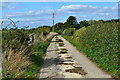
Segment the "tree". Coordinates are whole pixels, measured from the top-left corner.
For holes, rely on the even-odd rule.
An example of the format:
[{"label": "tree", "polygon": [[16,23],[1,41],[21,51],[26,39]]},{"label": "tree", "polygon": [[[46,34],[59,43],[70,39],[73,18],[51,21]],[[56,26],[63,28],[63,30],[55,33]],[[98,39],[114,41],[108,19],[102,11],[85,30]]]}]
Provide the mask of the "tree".
[{"label": "tree", "polygon": [[88,21],[84,20],[80,22],[79,21],[80,28],[89,26],[90,25]]},{"label": "tree", "polygon": [[95,22],[99,24],[100,23],[104,23],[105,21],[101,19]]},{"label": "tree", "polygon": [[54,27],[55,27],[56,30],[58,30],[62,28],[63,27],[63,23],[59,23],[61,22],[57,23],[56,23]]},{"label": "tree", "polygon": [[69,16],[67,20],[66,21],[63,26],[64,30],[67,28],[76,28],[76,25],[78,25],[77,20],[77,18],[73,16]]},{"label": "tree", "polygon": [[57,22],[54,26],[55,32],[58,32],[56,33],[62,34],[62,33],[64,29],[64,27],[63,29],[64,24],[60,22],[58,24]]},{"label": "tree", "polygon": [[67,23],[71,24],[69,25],[74,25],[78,24],[77,21],[76,17],[72,16],[69,16],[68,20],[67,18]]},{"label": "tree", "polygon": [[119,22],[119,19],[113,19],[111,20],[107,20],[104,22]]},{"label": "tree", "polygon": [[63,26],[63,28],[64,30],[71,27],[71,25],[67,22],[65,22]]}]

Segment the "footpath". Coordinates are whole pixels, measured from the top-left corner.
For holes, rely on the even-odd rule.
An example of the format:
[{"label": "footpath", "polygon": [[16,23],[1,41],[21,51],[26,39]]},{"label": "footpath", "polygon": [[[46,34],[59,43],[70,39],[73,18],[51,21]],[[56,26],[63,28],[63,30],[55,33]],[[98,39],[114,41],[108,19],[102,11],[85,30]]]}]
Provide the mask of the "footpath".
[{"label": "footpath", "polygon": [[43,64],[41,69],[40,71],[39,78],[41,79],[43,78],[47,80],[49,78],[58,78],[56,79],[61,78],[66,79],[71,78],[71,79],[73,78],[84,79],[84,80],[92,78],[98,78],[98,79],[99,80],[99,78],[103,78],[101,79],[104,80],[112,80],[110,75],[105,72],[95,65],[95,63],[91,62],[84,54],[80,52],[72,45],[66,40],[60,36],[56,36],[58,37],[54,37],[51,42],[46,52],[46,56],[44,58],[44,64]]}]

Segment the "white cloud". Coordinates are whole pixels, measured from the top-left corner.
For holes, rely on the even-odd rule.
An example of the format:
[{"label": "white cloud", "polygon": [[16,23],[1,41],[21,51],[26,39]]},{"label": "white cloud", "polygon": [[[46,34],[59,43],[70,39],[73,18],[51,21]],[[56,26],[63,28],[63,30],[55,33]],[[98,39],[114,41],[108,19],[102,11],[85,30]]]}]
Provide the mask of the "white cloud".
[{"label": "white cloud", "polygon": [[15,7],[16,2],[4,2],[0,3],[0,8],[2,8],[2,10],[11,10],[16,9],[16,5]]},{"label": "white cloud", "polygon": [[[52,9],[50,10],[34,10],[36,11],[32,10],[34,11],[30,10],[32,11],[19,12],[15,12],[8,14],[3,14],[3,18],[8,17],[16,18],[19,17],[45,17],[47,14],[47,16],[52,15],[53,11]],[[16,16],[16,14],[17,14],[17,15]]]},{"label": "white cloud", "polygon": [[[117,18],[118,16],[118,5],[116,5],[112,7],[101,7],[95,6],[81,5],[66,5],[68,6],[63,6],[61,7],[61,11],[64,11],[64,13],[67,12],[65,13],[77,14],[77,16],[78,20],[89,19],[93,19],[94,16],[96,20],[97,19],[108,19]],[[88,18],[82,17],[80,16],[85,16]]]},{"label": "white cloud", "polygon": [[77,12],[85,14],[98,13],[108,13],[109,12],[110,13],[118,11],[117,10],[117,6],[109,7],[100,7],[94,6],[80,5],[70,5],[66,6],[62,6],[61,8],[64,12],[65,11],[73,13],[74,12],[75,13],[79,13]]},{"label": "white cloud", "polygon": [[61,10],[66,11],[69,13],[79,13],[77,12],[82,13],[84,14],[85,13],[91,13],[92,11],[92,13],[100,8],[100,7],[93,6],[81,5],[69,5],[67,6],[63,6],[62,5]]},{"label": "white cloud", "polygon": [[[77,15],[75,14],[79,15],[79,14],[84,16],[85,15],[95,15],[99,14],[102,15],[102,14],[106,15],[110,14],[109,15],[113,13],[117,13],[118,7],[116,5],[112,7],[100,7],[94,6],[80,5],[70,5],[66,6],[61,6],[61,8],[60,9],[56,9],[55,12],[56,15],[58,16],[63,15],[61,16],[65,15],[63,16],[70,15]],[[18,13],[14,12],[9,14],[3,14],[3,17],[10,17],[14,18],[19,17],[46,17],[51,16],[54,11],[53,9],[50,9],[46,10],[32,10],[24,12],[16,12]]]},{"label": "white cloud", "polygon": [[[94,19],[108,19],[117,18],[117,13],[118,15],[117,9],[118,11],[118,6],[116,5],[112,7],[100,7],[96,6],[80,5],[70,5],[64,6],[63,4],[60,9],[56,9],[55,12],[55,19],[56,23],[58,21],[62,21],[64,22],[66,20],[68,16],[73,15],[78,19],[78,23],[81,20],[87,19],[85,20]],[[7,14],[4,14],[3,16],[4,20],[6,18],[10,18],[16,20],[14,21],[19,21],[25,23],[27,26],[27,24],[31,25],[35,24],[40,25],[44,24],[48,25],[52,24],[52,14],[54,11],[53,9],[49,9],[47,10],[33,10],[22,12],[15,12]]]}]

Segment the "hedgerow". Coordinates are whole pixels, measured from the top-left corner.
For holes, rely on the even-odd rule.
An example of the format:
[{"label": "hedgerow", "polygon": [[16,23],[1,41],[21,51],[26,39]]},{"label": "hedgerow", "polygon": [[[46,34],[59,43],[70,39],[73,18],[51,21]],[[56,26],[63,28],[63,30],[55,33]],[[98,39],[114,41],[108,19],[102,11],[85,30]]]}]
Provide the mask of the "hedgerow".
[{"label": "hedgerow", "polygon": [[[64,37],[74,45],[81,51],[87,55],[91,60],[97,63],[97,65],[106,71],[113,76],[113,77],[118,78],[120,73],[119,70],[120,65],[117,63],[119,62],[118,57],[120,54],[118,50],[118,43],[119,45],[118,38],[118,23],[113,22],[109,23],[102,23],[98,25],[96,25],[98,24],[89,26],[86,28],[82,28],[74,32],[73,36],[64,35]],[[67,37],[73,37],[72,39]]]},{"label": "hedgerow", "polygon": [[[43,41],[41,40],[43,39],[38,39],[43,37],[47,38],[48,33],[49,35],[50,30],[51,29],[47,28],[39,27],[41,28],[30,29],[26,30],[22,29],[4,30],[2,32],[2,46],[3,52],[1,53],[3,53],[2,57],[3,57],[2,61],[2,65],[3,69],[2,68],[3,79],[8,80],[6,79],[11,80],[22,78],[22,80],[24,80],[29,78],[33,79],[31,78],[37,78],[37,73],[39,72],[41,64],[42,64],[42,57],[43,57],[50,42],[51,38],[47,40],[47,39]],[[31,43],[29,43],[30,39],[30,34],[34,34],[35,35],[34,40],[36,40]]]}]

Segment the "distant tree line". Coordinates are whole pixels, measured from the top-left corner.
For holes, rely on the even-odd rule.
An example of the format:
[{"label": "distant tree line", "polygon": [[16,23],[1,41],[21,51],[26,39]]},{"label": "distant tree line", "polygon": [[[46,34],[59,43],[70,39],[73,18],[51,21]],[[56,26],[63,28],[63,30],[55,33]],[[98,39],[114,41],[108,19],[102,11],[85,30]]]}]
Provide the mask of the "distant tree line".
[{"label": "distant tree line", "polygon": [[59,32],[58,33],[62,34],[63,31],[68,28],[72,28],[79,29],[83,27],[87,27],[94,24],[97,24],[111,22],[119,22],[119,19],[105,20],[99,19],[101,20],[88,20],[90,21],[85,20],[78,22],[77,23],[77,18],[73,16],[69,16],[67,20],[65,21],[67,22],[61,23],[63,22],[59,22],[54,25],[55,31],[55,32]]},{"label": "distant tree line", "polygon": [[[33,28],[29,29],[31,32],[34,32],[34,30],[44,28],[49,28],[51,32],[54,26],[54,31],[60,33],[61,35],[63,31],[68,28],[72,28],[79,29],[83,27],[87,27],[94,24],[98,24],[110,22],[119,22],[119,19],[105,20],[99,19],[101,20],[92,20],[92,19],[88,21],[89,20],[85,20],[78,22],[76,17],[74,16],[69,16],[67,20],[65,20],[67,21],[63,23],[61,22],[56,23],[55,25],[51,27],[52,26],[48,26],[46,25],[40,26],[37,28]],[[17,23],[20,21],[14,22],[13,20],[9,19],[11,22],[1,29],[4,31],[5,30],[17,30],[18,28]],[[20,29],[24,30],[28,30],[29,27],[30,26],[24,26],[24,27]],[[2,26],[3,22],[3,20],[1,24]],[[13,27],[10,27],[11,24]]]}]

